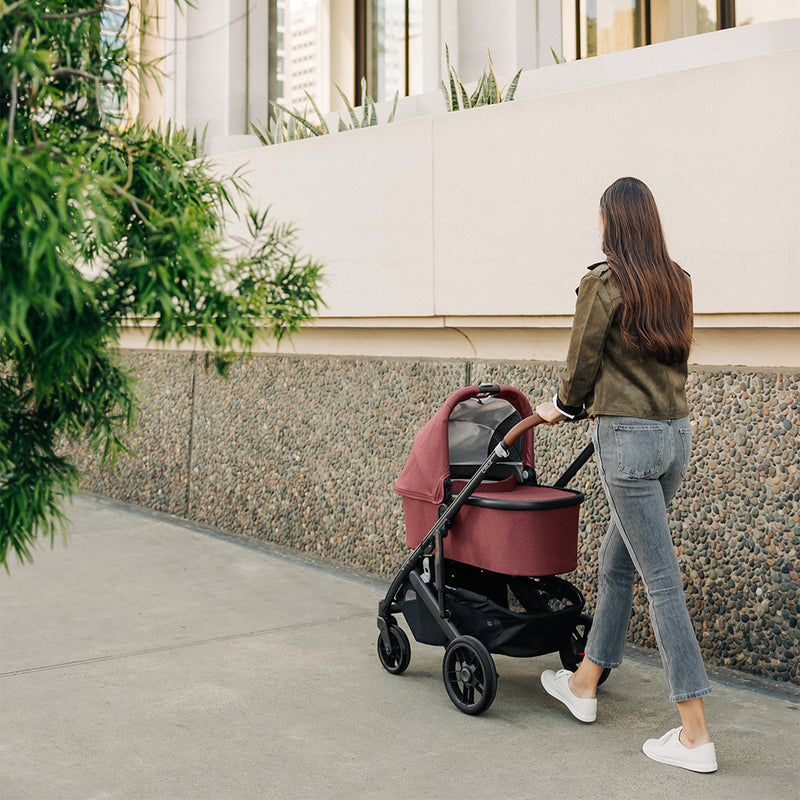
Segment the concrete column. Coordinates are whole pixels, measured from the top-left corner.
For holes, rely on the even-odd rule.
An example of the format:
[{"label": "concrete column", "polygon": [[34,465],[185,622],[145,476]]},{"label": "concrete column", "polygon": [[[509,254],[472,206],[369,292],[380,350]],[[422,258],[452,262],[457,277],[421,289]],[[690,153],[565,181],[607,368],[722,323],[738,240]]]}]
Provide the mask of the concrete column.
[{"label": "concrete column", "polygon": [[187,35],[189,27],[186,8],[171,2],[166,4],[166,31],[164,73],[164,122],[171,120],[180,127],[186,125],[187,75]]},{"label": "concrete column", "polygon": [[239,132],[245,134],[250,133],[249,126],[250,122],[258,121],[265,122],[268,117],[269,81],[268,22],[269,5],[267,0],[248,0],[247,35],[247,60],[245,129]]},{"label": "concrete column", "polygon": [[156,75],[146,76],[139,86],[139,119],[145,125],[152,127],[158,126],[165,121],[166,77],[163,73],[165,56],[167,51],[166,42],[167,26],[165,0],[143,0],[141,13],[147,19],[147,23],[140,36],[140,57],[143,64],[154,64],[153,68],[160,77],[156,81]]},{"label": "concrete column", "polygon": [[[243,135],[249,133],[249,121],[265,117],[268,88],[267,47],[268,39],[268,0],[219,0],[213,4],[199,4],[195,7],[186,7],[176,15],[178,22],[184,21],[184,33],[176,26],[175,52],[176,100],[175,117],[178,121],[183,116],[188,127],[207,128],[208,138]],[[183,110],[180,95],[181,84],[186,86]]]},{"label": "concrete column", "polygon": [[[185,81],[185,126],[203,130],[206,125],[208,138],[230,134],[231,46],[231,36],[232,6],[238,6],[237,0],[220,0],[213,4],[199,4],[195,7],[185,7],[187,49],[186,47],[185,73],[178,68],[176,74]],[[245,49],[244,39],[236,43],[238,52]],[[244,30],[244,25],[234,27],[240,35]],[[176,49],[180,49],[182,42],[176,40]],[[178,107],[176,118],[181,114]]]},{"label": "concrete column", "polygon": [[452,63],[465,83],[477,81],[488,62],[488,54],[490,50],[496,73],[500,78],[513,75],[520,68],[531,69],[552,64],[551,47],[559,53],[561,49],[561,4],[555,0],[498,0],[491,2],[484,0],[441,0],[440,13],[441,59],[443,64],[445,44],[449,47]]},{"label": "concrete column", "polygon": [[422,36],[423,40],[423,93],[438,92],[444,72],[444,48],[442,36],[442,2],[424,2],[423,7]]},{"label": "concrete column", "polygon": [[[317,46],[316,61],[319,78],[319,93],[315,99],[320,107],[324,109],[330,108],[331,99],[334,94],[339,97],[332,84],[332,75],[331,71],[333,54],[332,50],[333,26],[332,11],[333,1],[329,0],[319,4],[317,14]],[[342,20],[346,26],[347,20]]]},{"label": "concrete column", "polygon": [[248,124],[248,104],[249,48],[250,43],[249,32],[249,14],[251,5],[256,5],[250,0],[229,0],[229,24],[226,31],[228,60],[227,81],[228,89],[223,134],[234,135],[247,133]]},{"label": "concrete column", "polygon": [[503,74],[513,72],[517,67],[517,48],[516,13],[518,4],[516,0],[500,0],[496,2],[488,3],[483,0],[458,0],[458,30],[459,42],[458,65],[459,75],[465,83],[478,80],[484,68],[488,63],[488,53],[491,51],[496,73]]},{"label": "concrete column", "polygon": [[537,4],[536,23],[537,46],[534,66],[539,67],[551,66],[555,63],[552,56],[551,49],[561,57],[563,49],[562,22],[562,3],[558,0],[538,0]]}]

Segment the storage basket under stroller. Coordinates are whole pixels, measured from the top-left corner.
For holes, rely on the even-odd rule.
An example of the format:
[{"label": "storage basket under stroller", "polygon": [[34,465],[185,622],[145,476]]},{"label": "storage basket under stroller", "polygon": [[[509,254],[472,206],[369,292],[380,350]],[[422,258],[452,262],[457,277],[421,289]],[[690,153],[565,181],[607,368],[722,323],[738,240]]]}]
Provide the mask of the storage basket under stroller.
[{"label": "storage basket under stroller", "polygon": [[410,663],[410,643],[393,616],[401,612],[417,642],[446,647],[442,673],[449,697],[461,712],[479,714],[492,704],[496,690],[496,674],[491,653],[525,658],[558,651],[565,667],[574,670],[581,659],[591,620],[583,613],[584,597],[574,585],[558,576],[576,569],[579,508],[584,495],[564,486],[594,451],[590,444],[554,486],[539,486],[535,470],[533,426],[538,422],[525,395],[510,386],[484,385],[457,390],[418,433],[394,489],[403,499],[407,546],[413,549],[380,604],[378,652],[381,663],[390,673],[401,674]]}]

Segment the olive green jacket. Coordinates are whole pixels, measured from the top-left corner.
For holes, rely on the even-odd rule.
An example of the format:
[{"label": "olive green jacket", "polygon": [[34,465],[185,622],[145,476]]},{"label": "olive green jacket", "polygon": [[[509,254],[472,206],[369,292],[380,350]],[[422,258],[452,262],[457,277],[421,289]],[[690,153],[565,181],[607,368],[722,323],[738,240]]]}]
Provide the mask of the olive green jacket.
[{"label": "olive green jacket", "polygon": [[579,286],[566,367],[561,376],[556,402],[559,408],[572,415],[584,408],[590,416],[606,415],[658,419],[678,419],[688,415],[688,405],[685,391],[687,364],[669,365],[660,363],[654,358],[642,358],[623,344],[620,330],[621,296],[612,272],[605,262],[591,266]]}]

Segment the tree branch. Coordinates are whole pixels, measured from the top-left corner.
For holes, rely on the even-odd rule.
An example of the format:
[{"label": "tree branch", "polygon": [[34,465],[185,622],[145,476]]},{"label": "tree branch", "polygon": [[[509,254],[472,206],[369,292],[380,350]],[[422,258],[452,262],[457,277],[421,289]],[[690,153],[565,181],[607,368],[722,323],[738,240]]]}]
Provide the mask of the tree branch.
[{"label": "tree branch", "polygon": [[105,0],[100,0],[94,9],[83,10],[76,12],[69,12],[60,14],[50,13],[51,14],[46,13],[42,14],[42,18],[46,20],[66,20],[87,17],[101,13],[105,4]]},{"label": "tree branch", "polygon": [[[15,65],[12,71],[10,95],[9,125],[7,131],[6,146],[10,148],[13,142],[15,122],[16,110],[18,99],[18,80],[19,74],[18,67]],[[22,29],[19,24],[15,29],[11,52],[16,54]]]},{"label": "tree branch", "polygon": [[110,185],[112,193],[126,200],[130,205],[135,216],[139,218],[142,223],[151,230],[155,231],[157,228],[150,220],[145,217],[139,206],[139,201],[150,207],[145,201],[141,201],[141,198],[136,198],[123,188],[114,183]]},{"label": "tree branch", "polygon": [[0,11],[0,19],[8,14],[12,13],[18,8],[24,5],[28,0],[18,0],[19,2],[13,3]]},{"label": "tree branch", "polygon": [[[99,0],[95,8],[76,12],[68,12],[60,14],[52,13],[42,13],[41,18],[47,20],[67,20],[87,17],[101,13],[105,5],[105,0]],[[29,0],[20,0],[7,6],[0,11],[0,18],[12,13],[29,2]],[[35,16],[30,12],[24,15],[30,19]]]},{"label": "tree branch", "polygon": [[69,68],[57,68],[51,73],[51,77],[55,78],[68,77],[77,77],[101,83],[109,84],[113,84],[114,80],[110,78],[105,78],[80,70]]}]

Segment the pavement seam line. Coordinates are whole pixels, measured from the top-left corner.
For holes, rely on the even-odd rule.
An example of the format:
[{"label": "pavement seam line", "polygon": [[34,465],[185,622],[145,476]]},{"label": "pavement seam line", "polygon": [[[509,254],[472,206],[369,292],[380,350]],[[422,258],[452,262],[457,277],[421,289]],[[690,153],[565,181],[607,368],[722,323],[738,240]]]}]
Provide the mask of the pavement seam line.
[{"label": "pavement seam line", "polygon": [[321,626],[333,623],[349,621],[373,616],[373,612],[364,612],[347,616],[340,616],[327,619],[229,635],[178,643],[150,648],[83,659],[15,670],[0,673],[0,678],[5,678],[90,664],[99,663],[161,652],[165,652],[216,643],[256,637],[270,634]]}]

